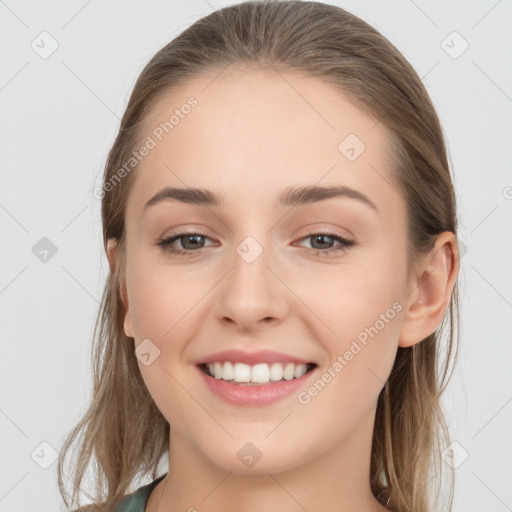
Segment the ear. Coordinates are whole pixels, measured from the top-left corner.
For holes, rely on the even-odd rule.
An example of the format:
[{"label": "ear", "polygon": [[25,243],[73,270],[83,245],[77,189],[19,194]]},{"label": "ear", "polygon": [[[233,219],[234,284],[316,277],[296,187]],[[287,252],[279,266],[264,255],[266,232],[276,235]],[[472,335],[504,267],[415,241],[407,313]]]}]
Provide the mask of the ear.
[{"label": "ear", "polygon": [[[119,290],[124,308],[124,329],[126,336],[133,337],[133,328],[130,308],[129,307],[126,283],[125,281],[125,277],[123,276],[121,281]],[[106,253],[107,251],[107,257],[111,273],[114,274],[117,265],[118,257],[118,245],[116,239],[108,239]]]},{"label": "ear", "polygon": [[434,248],[416,267],[414,272],[415,278],[410,281],[404,316],[404,319],[398,345],[402,347],[409,347],[418,343],[434,332],[439,326],[446,312],[459,270],[460,262],[459,250],[457,240],[454,234],[450,232],[442,232],[437,238]]}]

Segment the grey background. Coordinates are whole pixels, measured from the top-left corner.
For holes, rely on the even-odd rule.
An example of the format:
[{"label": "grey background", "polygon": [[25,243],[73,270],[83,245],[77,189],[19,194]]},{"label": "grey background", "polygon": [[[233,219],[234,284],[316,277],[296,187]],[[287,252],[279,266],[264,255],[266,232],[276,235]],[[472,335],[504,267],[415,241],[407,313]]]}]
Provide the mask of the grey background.
[{"label": "grey background", "polygon": [[[187,1],[83,1],[39,2],[0,0],[0,170],[1,176],[0,199],[0,346],[0,512],[65,510],[57,493],[55,456],[66,433],[85,410],[90,394],[90,345],[100,294],[108,267],[101,244],[100,203],[91,193],[100,184],[104,162],[136,78],[151,55],[192,22],[216,8],[235,2]],[[459,202],[460,238],[467,248],[461,263],[462,320],[460,360],[444,400],[453,441],[457,441],[451,463],[457,465],[455,512],[500,512],[512,509],[512,394],[510,321],[512,317],[511,235],[512,189],[511,155],[512,73],[510,68],[512,4],[509,0],[475,1],[333,1],[374,25],[404,53],[423,79],[437,109],[445,131]],[[49,50],[52,37],[59,45],[53,54],[43,59],[31,45],[43,50]],[[465,42],[452,32],[456,30],[469,46],[460,56]],[[53,252],[43,237],[47,237],[58,252]],[[40,259],[47,248],[46,263]],[[45,30],[52,36],[39,36]]]}]

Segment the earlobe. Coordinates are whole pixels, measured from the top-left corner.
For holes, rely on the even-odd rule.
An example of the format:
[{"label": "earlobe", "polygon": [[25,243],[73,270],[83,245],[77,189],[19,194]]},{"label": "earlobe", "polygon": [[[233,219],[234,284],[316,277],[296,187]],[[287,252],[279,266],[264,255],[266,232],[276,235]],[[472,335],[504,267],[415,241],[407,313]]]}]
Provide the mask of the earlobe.
[{"label": "earlobe", "polygon": [[[119,286],[119,290],[124,309],[124,332],[127,337],[133,337],[133,328],[131,319],[131,315],[129,307],[126,285],[124,278]],[[112,274],[114,274],[116,267],[118,254],[117,253],[118,249],[117,240],[113,239],[109,239],[107,242],[107,246],[106,250],[110,268]]]},{"label": "earlobe", "polygon": [[411,288],[406,303],[406,310],[398,345],[401,347],[409,347],[418,343],[436,331],[443,319],[452,294],[459,268],[458,244],[455,235],[450,232],[444,232],[438,235],[435,246],[430,253],[419,265],[416,272],[417,279],[410,283]]},{"label": "earlobe", "polygon": [[106,251],[110,269],[112,274],[115,272],[115,268],[117,253],[117,240],[113,239],[108,239],[107,244]]},{"label": "earlobe", "polygon": [[126,336],[129,337],[133,337],[133,328],[131,318],[131,314],[129,310],[127,310],[125,315],[124,322],[124,331]]},{"label": "earlobe", "polygon": [[133,337],[133,327],[132,323],[131,310],[129,307],[128,297],[127,293],[126,284],[124,280],[120,286],[120,291],[124,308],[124,332],[127,337]]}]

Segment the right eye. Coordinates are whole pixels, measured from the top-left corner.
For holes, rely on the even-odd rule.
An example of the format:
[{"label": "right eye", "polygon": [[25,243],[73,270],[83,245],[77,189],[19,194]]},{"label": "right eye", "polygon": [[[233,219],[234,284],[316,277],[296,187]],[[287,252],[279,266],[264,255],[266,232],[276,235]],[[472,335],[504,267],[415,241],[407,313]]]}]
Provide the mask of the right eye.
[{"label": "right eye", "polygon": [[[200,238],[208,238],[208,235],[198,232],[182,232],[166,238],[160,239],[156,244],[165,252],[178,255],[190,255],[202,248]],[[174,247],[175,242],[179,240],[184,250]],[[188,240],[188,241],[184,243],[180,240]],[[190,240],[194,241],[189,245]]]}]

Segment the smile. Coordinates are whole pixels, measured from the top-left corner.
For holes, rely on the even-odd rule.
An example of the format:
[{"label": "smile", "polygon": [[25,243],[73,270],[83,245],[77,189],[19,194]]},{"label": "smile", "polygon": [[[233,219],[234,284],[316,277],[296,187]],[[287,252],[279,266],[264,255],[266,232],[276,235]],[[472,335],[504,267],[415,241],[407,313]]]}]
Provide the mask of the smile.
[{"label": "smile", "polygon": [[231,405],[245,407],[259,407],[271,405],[287,397],[294,396],[304,388],[317,372],[318,365],[314,363],[305,364],[285,363],[259,363],[252,365],[228,361],[220,362],[206,363],[195,365],[202,380],[206,385],[206,389],[214,396]]}]

